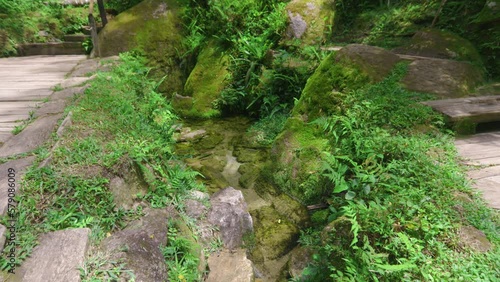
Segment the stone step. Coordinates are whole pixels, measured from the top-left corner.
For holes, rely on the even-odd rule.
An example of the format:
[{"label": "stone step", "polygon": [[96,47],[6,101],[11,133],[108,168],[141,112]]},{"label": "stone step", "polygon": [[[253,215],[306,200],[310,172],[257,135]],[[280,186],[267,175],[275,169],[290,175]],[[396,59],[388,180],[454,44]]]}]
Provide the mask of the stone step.
[{"label": "stone step", "polygon": [[90,3],[90,0],[61,0],[61,4],[63,5],[78,6],[82,6],[86,5]]},{"label": "stone step", "polygon": [[37,43],[23,44],[17,47],[19,56],[24,56],[47,55],[82,55],[86,54],[84,48],[80,42],[53,42],[49,43]]},{"label": "stone step", "polygon": [[79,228],[77,229],[69,229],[51,232],[42,235],[39,239],[39,245],[35,247],[32,254],[27,260],[23,262],[20,268],[15,270],[13,281],[32,282],[77,282],[81,281],[79,268],[83,267],[90,241],[89,237],[92,231],[87,228]]},{"label": "stone step", "polygon": [[464,98],[440,100],[423,102],[423,104],[430,106],[435,110],[444,114],[453,122],[455,122],[466,119],[471,122],[478,123],[500,121],[500,95],[493,95],[489,96],[471,97]]},{"label": "stone step", "polygon": [[64,36],[64,41],[67,42],[80,42],[80,43],[85,41],[85,40],[90,38],[90,35],[82,34],[68,34]]}]

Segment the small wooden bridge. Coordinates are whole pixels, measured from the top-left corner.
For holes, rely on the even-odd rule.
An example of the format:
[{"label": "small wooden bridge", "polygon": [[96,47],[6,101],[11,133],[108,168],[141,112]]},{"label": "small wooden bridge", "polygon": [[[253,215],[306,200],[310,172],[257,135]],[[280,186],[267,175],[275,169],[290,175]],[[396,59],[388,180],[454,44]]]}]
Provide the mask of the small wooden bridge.
[{"label": "small wooden bridge", "polygon": [[[500,128],[496,131],[477,134],[465,137],[459,137],[455,142],[458,152],[463,159],[465,164],[471,167],[468,175],[474,182],[474,187],[481,192],[488,205],[496,209],[500,209]],[[425,104],[442,113],[446,116],[449,122],[455,124],[457,130],[467,133],[475,133],[476,124],[490,122],[500,122],[500,95],[483,96],[441,100],[424,102]]]}]

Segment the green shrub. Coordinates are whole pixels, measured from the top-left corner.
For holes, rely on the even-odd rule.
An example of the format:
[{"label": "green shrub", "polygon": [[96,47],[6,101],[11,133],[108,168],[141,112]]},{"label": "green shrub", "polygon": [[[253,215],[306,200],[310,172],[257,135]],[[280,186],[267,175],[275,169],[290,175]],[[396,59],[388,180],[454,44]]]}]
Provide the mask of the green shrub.
[{"label": "green shrub", "polygon": [[[443,127],[443,118],[417,102],[428,97],[402,90],[398,83],[405,71],[405,65],[398,65],[390,76],[383,81],[347,95],[342,114],[319,119],[315,123],[324,129],[330,140],[332,151],[324,153],[322,175],[328,180],[331,193],[328,222],[330,232],[311,231],[302,235],[301,242],[317,251],[316,261],[303,273],[319,279],[329,279],[336,281],[452,281],[481,279],[485,281],[494,281],[496,275],[491,260],[499,257],[498,248],[486,254],[461,253],[457,245],[456,230],[462,220],[455,208],[457,202],[449,195],[456,191],[469,191],[462,169],[457,163],[453,143]],[[490,209],[484,208],[484,203],[477,202],[469,210],[471,218],[468,223],[482,229],[494,244],[498,244],[499,238],[495,233],[499,222]],[[473,218],[486,218],[489,223],[483,225]],[[480,272],[474,270],[469,260],[473,260]]]}]

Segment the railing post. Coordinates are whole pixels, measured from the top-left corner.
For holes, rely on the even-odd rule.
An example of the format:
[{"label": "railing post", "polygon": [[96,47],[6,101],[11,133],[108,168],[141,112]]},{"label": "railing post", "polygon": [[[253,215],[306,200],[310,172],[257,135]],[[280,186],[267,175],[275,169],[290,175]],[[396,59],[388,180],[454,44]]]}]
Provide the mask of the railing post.
[{"label": "railing post", "polygon": [[89,25],[91,29],[91,38],[93,46],[93,52],[95,57],[100,57],[100,52],[99,48],[98,39],[97,28],[94,16],[93,15],[94,0],[90,0],[89,7],[89,13],[88,17]]}]

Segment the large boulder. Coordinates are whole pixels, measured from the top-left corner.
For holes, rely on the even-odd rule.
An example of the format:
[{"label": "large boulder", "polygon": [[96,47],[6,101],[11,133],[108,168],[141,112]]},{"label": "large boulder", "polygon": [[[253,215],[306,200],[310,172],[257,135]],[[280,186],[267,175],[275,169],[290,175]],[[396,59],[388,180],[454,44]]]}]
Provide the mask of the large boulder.
[{"label": "large boulder", "polygon": [[197,118],[208,118],[220,115],[219,110],[214,109],[213,102],[219,98],[222,90],[227,86],[229,73],[228,69],[229,63],[229,57],[225,55],[212,43],[203,48],[198,56],[196,64],[186,81],[184,88],[184,96],[176,96],[173,102],[174,108],[183,116]]},{"label": "large boulder", "polygon": [[394,49],[394,52],[402,54],[437,58],[458,60],[465,61],[469,61],[477,64],[481,64],[481,57],[471,42],[457,35],[450,32],[434,29],[424,29],[417,32],[412,38],[408,45]]},{"label": "large boulder", "polygon": [[145,0],[128,10],[121,13],[106,25],[104,29],[99,33],[98,44],[98,52],[101,57],[110,56],[135,49],[142,51],[149,59],[151,64],[154,68],[154,74],[160,77],[166,76],[163,82],[160,86],[160,91],[170,93],[181,92],[183,87],[182,83],[183,79],[178,60],[178,52],[182,53],[183,47],[181,43],[183,31],[181,17],[182,9],[186,6],[188,1],[182,0]]},{"label": "large boulder", "polygon": [[484,24],[489,24],[498,23],[500,20],[500,0],[487,0],[481,12],[479,13],[474,21],[475,23]]},{"label": "large boulder", "polygon": [[442,98],[457,98],[466,96],[474,92],[476,88],[484,83],[483,72],[476,66],[470,63],[450,60],[436,59],[419,59],[414,61],[409,65],[408,72],[402,80],[405,88],[409,90],[436,94]]},{"label": "large boulder", "polygon": [[286,33],[286,39],[289,40],[300,39],[304,45],[311,45],[320,43],[325,40],[325,34],[334,23],[335,9],[334,1],[330,0],[293,0],[287,4],[286,9],[289,24]]},{"label": "large boulder", "polygon": [[165,259],[159,247],[167,245],[167,237],[168,229],[167,220],[176,214],[173,210],[161,209],[149,210],[145,210],[146,215],[142,218],[132,223],[127,227],[121,231],[115,233],[101,242],[101,248],[110,260],[117,261],[123,260],[126,264],[127,268],[133,271],[136,277],[136,281],[168,281]]},{"label": "large boulder", "polygon": [[266,177],[272,180],[275,185],[303,203],[311,204],[318,200],[325,192],[325,187],[320,181],[321,152],[327,149],[328,142],[320,130],[310,122],[322,116],[326,116],[343,111],[343,98],[352,90],[358,89],[369,83],[378,82],[388,75],[397,62],[401,60],[398,56],[381,48],[356,44],[345,46],[339,51],[326,57],[307,82],[300,98],[292,111],[292,115],[287,121],[282,132],[277,138],[272,148],[269,169],[262,170],[270,175]]},{"label": "large boulder", "polygon": [[247,205],[245,202],[242,192],[231,187],[228,187],[212,195],[210,200],[211,208],[208,213],[208,221],[219,228],[222,240],[226,248],[230,249],[234,249],[241,246],[244,235],[253,231],[253,220],[247,210]]},{"label": "large boulder", "polygon": [[269,206],[265,206],[252,212],[252,215],[255,220],[255,238],[256,244],[252,251],[252,261],[260,263],[277,259],[288,253],[291,249],[297,245],[297,241],[299,237],[299,228],[288,220],[287,216],[282,216],[273,208]]}]

